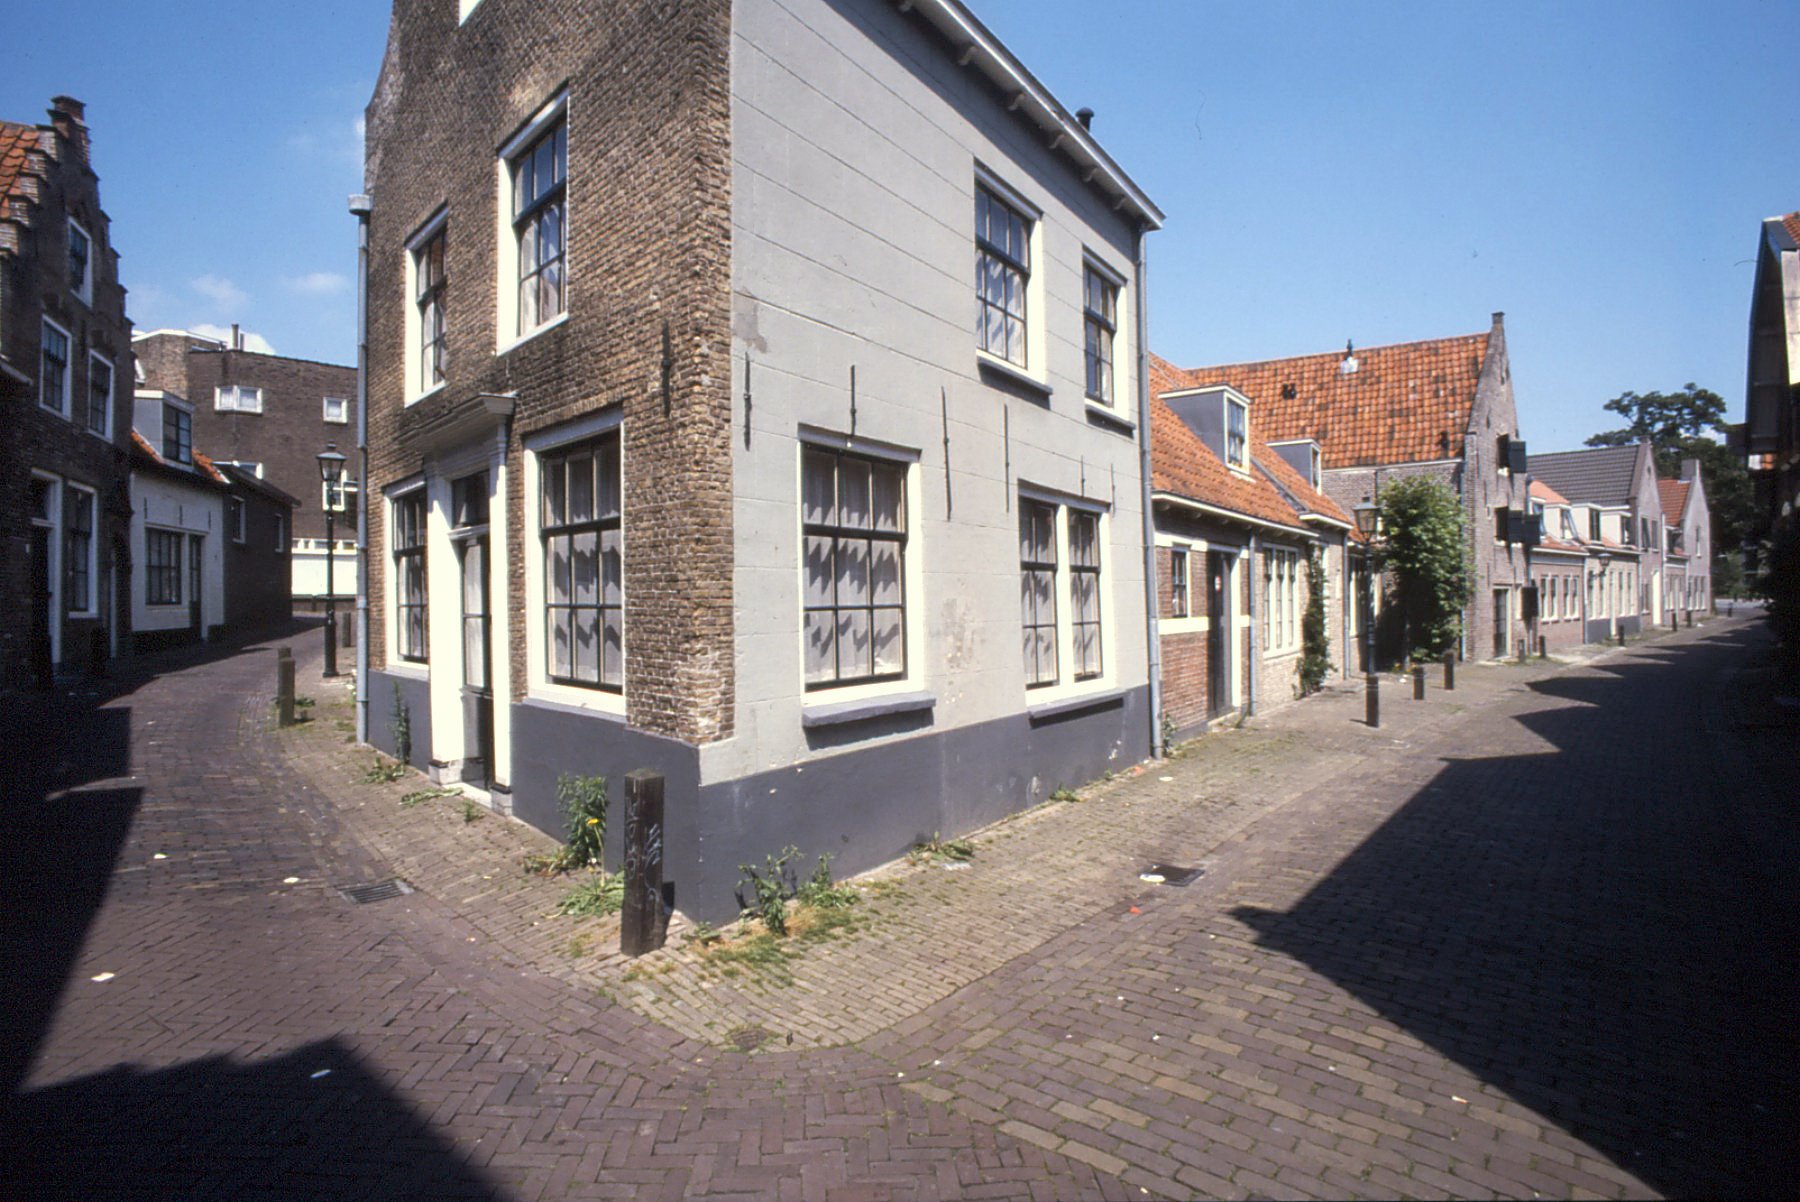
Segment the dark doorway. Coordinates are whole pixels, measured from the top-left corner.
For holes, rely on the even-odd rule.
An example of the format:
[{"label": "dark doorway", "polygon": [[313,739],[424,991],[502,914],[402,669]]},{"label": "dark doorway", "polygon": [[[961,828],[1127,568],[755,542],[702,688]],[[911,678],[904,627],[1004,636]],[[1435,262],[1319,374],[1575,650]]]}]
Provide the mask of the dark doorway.
[{"label": "dark doorway", "polygon": [[188,542],[189,631],[194,641],[199,641],[202,635],[202,555],[204,536],[197,534],[189,534]]},{"label": "dark doorway", "polygon": [[1229,610],[1227,589],[1229,556],[1219,551],[1208,551],[1207,558],[1208,598],[1207,603],[1208,627],[1208,693],[1207,712],[1209,718],[1217,717],[1229,708],[1228,643],[1228,622]]},{"label": "dark doorway", "polygon": [[52,636],[53,606],[50,558],[52,530],[34,524],[31,528],[30,551],[30,570],[31,621],[29,635],[30,668],[33,685],[39,689],[51,688],[54,666],[54,654]]},{"label": "dark doorway", "polygon": [[1510,647],[1510,606],[1509,589],[1493,589],[1493,620],[1494,624],[1493,655],[1497,658],[1503,658],[1508,654]]}]

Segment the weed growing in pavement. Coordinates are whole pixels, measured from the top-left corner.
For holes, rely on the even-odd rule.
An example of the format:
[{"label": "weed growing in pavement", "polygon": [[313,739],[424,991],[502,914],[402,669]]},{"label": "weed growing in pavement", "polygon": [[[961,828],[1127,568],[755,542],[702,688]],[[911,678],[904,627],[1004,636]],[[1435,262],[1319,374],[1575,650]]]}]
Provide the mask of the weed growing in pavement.
[{"label": "weed growing in pavement", "polygon": [[571,936],[564,950],[564,955],[570,959],[577,959],[587,954],[590,948],[593,936],[591,932],[581,932]]},{"label": "weed growing in pavement", "polygon": [[624,880],[622,874],[607,875],[596,871],[591,879],[577,886],[564,896],[556,909],[559,914],[580,917],[604,916],[618,913],[622,907]]},{"label": "weed growing in pavement", "polygon": [[1060,786],[1051,793],[1049,800],[1057,802],[1078,802],[1083,799],[1073,790],[1065,786]]},{"label": "weed growing in pavement", "polygon": [[486,811],[479,803],[472,798],[464,798],[462,808],[462,815],[464,823],[472,823],[486,818]]},{"label": "weed growing in pavement", "polygon": [[974,844],[967,839],[959,838],[944,840],[935,832],[930,840],[917,843],[907,854],[908,862],[915,864],[930,862],[934,863],[965,862],[972,859],[976,852]]},{"label": "weed growing in pavement", "polygon": [[860,902],[860,894],[854,887],[834,882],[829,869],[830,854],[822,854],[813,872],[807,881],[801,884],[796,891],[796,899],[801,907],[819,910],[843,910]]},{"label": "weed growing in pavement", "polygon": [[296,709],[308,709],[313,708],[316,704],[315,700],[308,696],[296,696],[294,703]]},{"label": "weed growing in pavement", "polygon": [[686,943],[705,945],[719,941],[722,936],[716,927],[708,921],[701,920],[690,930],[684,933],[683,938]]},{"label": "weed growing in pavement", "polygon": [[402,796],[399,803],[402,808],[412,808],[424,803],[435,799],[460,795],[458,789],[445,787],[434,787],[410,792]]},{"label": "weed growing in pavement", "polygon": [[389,759],[378,754],[364,774],[363,781],[370,784],[391,783],[400,779],[407,770],[406,763]]},{"label": "weed growing in pavement", "polygon": [[605,777],[564,774],[558,777],[556,792],[565,812],[568,832],[562,855],[562,868],[579,868],[602,864],[608,802]]},{"label": "weed growing in pavement", "polygon": [[393,683],[393,699],[390,732],[393,738],[397,758],[402,761],[409,761],[411,753],[410,715],[401,693],[398,681]]},{"label": "weed growing in pavement", "polygon": [[[739,884],[738,896],[743,914],[761,919],[767,931],[774,935],[786,935],[786,900],[795,893],[795,887],[790,882],[791,872],[787,865],[799,855],[797,848],[790,845],[779,854],[766,856],[764,866],[760,870],[750,864],[740,864],[740,870],[744,875]],[[745,887],[750,891],[746,896]]]}]

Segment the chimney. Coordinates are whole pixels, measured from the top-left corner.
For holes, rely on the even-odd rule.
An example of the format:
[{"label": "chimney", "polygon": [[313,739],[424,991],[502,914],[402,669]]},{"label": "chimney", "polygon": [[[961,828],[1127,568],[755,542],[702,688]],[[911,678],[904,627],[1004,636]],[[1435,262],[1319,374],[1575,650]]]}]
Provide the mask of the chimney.
[{"label": "chimney", "polygon": [[1494,327],[1499,327],[1503,326],[1504,316],[1504,311],[1494,311],[1492,314],[1492,323]]},{"label": "chimney", "polygon": [[1091,129],[1091,125],[1094,115],[1094,110],[1090,108],[1084,107],[1076,111],[1076,118],[1084,130]]},{"label": "chimney", "polygon": [[1679,480],[1690,483],[1700,479],[1700,462],[1698,458],[1691,457],[1682,459],[1679,474]]},{"label": "chimney", "polygon": [[60,138],[73,149],[77,161],[87,163],[89,147],[87,127],[85,123],[85,104],[64,94],[52,98],[49,114],[52,126]]},{"label": "chimney", "polygon": [[243,346],[243,340],[238,323],[232,323],[231,330],[230,349],[235,350],[242,350]]}]

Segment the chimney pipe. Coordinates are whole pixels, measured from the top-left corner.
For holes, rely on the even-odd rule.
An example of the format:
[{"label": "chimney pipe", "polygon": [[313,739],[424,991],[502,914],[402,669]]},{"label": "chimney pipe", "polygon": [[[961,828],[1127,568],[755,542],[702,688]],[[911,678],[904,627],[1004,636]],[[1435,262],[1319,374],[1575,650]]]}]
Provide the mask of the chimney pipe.
[{"label": "chimney pipe", "polygon": [[1090,108],[1084,107],[1076,111],[1076,117],[1084,130],[1091,129],[1091,125],[1094,115],[1094,110]]},{"label": "chimney pipe", "polygon": [[242,350],[243,342],[238,323],[233,323],[231,327],[231,349],[236,350]]}]

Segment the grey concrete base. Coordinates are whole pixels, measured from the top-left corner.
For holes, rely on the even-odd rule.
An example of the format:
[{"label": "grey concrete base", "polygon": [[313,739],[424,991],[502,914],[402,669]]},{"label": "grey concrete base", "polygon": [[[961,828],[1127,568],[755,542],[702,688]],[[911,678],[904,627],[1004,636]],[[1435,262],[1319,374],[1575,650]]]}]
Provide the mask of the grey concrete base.
[{"label": "grey concrete base", "polygon": [[396,710],[401,707],[406,714],[410,744],[408,763],[422,771],[428,770],[431,759],[431,708],[428,682],[409,676],[392,675],[373,669],[370,673],[368,737],[370,744],[387,755],[398,758]]},{"label": "grey concrete base", "polygon": [[642,767],[666,776],[666,878],[673,886],[674,904],[692,917],[718,922],[737,917],[740,864],[757,864],[792,844],[802,855],[795,868],[804,877],[821,853],[831,855],[834,875],[848,876],[895,858],[922,840],[968,832],[1044,800],[1060,787],[1074,787],[1149,757],[1148,689],[1139,687],[1094,706],[1034,720],[1022,714],[974,726],[881,739],[798,765],[700,787],[696,749],[677,741],[646,734],[614,719],[530,701],[512,707],[514,814],[560,839],[565,822],[556,798],[556,780],[563,774],[604,775],[614,804],[607,860],[616,863],[624,773]]}]

